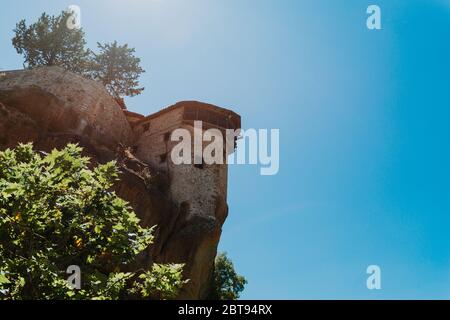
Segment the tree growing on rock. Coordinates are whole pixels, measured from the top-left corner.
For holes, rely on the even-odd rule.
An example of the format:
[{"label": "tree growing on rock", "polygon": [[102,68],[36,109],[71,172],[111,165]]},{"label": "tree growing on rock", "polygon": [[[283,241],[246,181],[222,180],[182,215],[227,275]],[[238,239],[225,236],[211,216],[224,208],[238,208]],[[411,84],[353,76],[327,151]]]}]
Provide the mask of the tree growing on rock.
[{"label": "tree growing on rock", "polygon": [[63,11],[60,15],[53,16],[43,13],[38,21],[28,26],[25,20],[18,22],[14,31],[15,35],[12,40],[12,44],[18,53],[24,55],[24,67],[32,68],[39,66],[59,66],[65,69],[101,82],[116,101],[125,109],[123,99],[126,95],[130,97],[140,94],[145,88],[139,86],[139,77],[145,70],[140,67],[140,59],[134,55],[135,49],[124,45],[120,45],[116,42],[102,44],[97,43],[99,52],[95,53],[89,49],[85,49],[86,44],[84,31],[80,28],[69,28],[70,23],[73,18],[70,12]]},{"label": "tree growing on rock", "polygon": [[225,252],[217,255],[215,259],[215,264],[214,268],[212,288],[211,293],[209,298],[215,300],[236,300],[240,297],[240,293],[244,290],[247,280],[236,272],[232,261],[228,258]]},{"label": "tree growing on rock", "polygon": [[139,76],[146,71],[140,67],[140,59],[134,55],[136,49],[128,47],[128,45],[118,45],[117,41],[104,44],[97,43],[99,51],[99,53],[93,55],[90,73],[92,79],[102,82],[109,92],[115,99],[120,101],[125,96],[133,96],[138,95],[145,89],[139,86]]},{"label": "tree growing on rock", "polygon": [[16,24],[14,31],[15,35],[12,40],[12,44],[18,53],[24,55],[24,66],[32,68],[38,66],[60,66],[68,70],[79,74],[83,74],[87,71],[89,62],[90,51],[85,49],[86,42],[84,38],[85,34],[81,28],[68,28],[67,23],[71,17],[69,12],[63,12],[59,15],[55,16],[51,16],[45,13],[41,15],[38,21],[27,26],[26,21],[22,20]]},{"label": "tree growing on rock", "polygon": [[[183,264],[154,264],[147,270],[133,271],[136,257],[152,243],[152,228],[144,228],[139,225],[139,220],[126,202],[110,190],[119,175],[114,162],[98,166],[92,170],[88,168],[89,159],[81,156],[81,148],[71,144],[61,151],[56,150],[44,155],[33,151],[31,144],[21,145],[16,148],[0,152],[0,299],[111,299],[144,298],[169,299],[174,298],[185,283],[181,276]],[[75,266],[81,270],[80,287],[76,289],[68,279],[67,269]]]}]

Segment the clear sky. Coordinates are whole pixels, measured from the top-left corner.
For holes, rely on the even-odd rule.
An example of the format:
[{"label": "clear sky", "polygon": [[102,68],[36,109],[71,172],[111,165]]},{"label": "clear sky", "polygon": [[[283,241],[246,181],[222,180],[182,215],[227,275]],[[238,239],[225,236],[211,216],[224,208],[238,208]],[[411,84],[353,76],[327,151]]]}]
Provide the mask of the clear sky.
[{"label": "clear sky", "polygon": [[[280,172],[274,176],[260,176],[258,166],[231,166],[229,173],[229,216],[224,227],[220,248],[228,252],[238,271],[247,277],[249,283],[242,297],[250,299],[373,298],[450,298],[450,0],[348,0],[344,1],[326,0],[200,0],[56,1],[2,0],[0,7],[0,69],[21,68],[22,59],[13,49],[10,41],[15,23],[23,18],[33,22],[43,11],[56,14],[70,4],[80,5],[82,12],[82,23],[90,48],[96,43],[116,40],[134,47],[147,72],[141,79],[147,90],[141,95],[127,101],[130,110],[148,114],[181,100],[198,100],[230,108],[241,114],[244,128],[280,128]],[[366,7],[371,4],[379,4],[382,14],[382,30],[371,31],[366,28]],[[380,265],[382,273],[382,290],[366,289],[366,267],[372,264]]]}]

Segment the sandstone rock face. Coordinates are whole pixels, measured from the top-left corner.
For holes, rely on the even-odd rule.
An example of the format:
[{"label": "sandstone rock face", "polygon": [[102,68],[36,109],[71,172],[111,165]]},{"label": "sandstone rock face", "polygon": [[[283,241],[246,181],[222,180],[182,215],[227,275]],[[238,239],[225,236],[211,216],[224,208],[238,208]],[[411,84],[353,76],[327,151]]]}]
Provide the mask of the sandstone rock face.
[{"label": "sandstone rock face", "polygon": [[0,149],[14,146],[21,142],[33,142],[37,150],[49,151],[54,148],[61,148],[70,142],[79,143],[84,149],[85,153],[93,159],[93,163],[100,163],[116,159],[122,172],[121,179],[116,188],[117,194],[129,202],[145,226],[157,225],[155,242],[140,259],[140,264],[146,266],[153,262],[163,262],[185,263],[185,277],[191,279],[179,297],[186,299],[201,299],[207,297],[216,253],[222,226],[228,212],[225,197],[216,201],[215,216],[193,216],[188,214],[188,208],[176,205],[170,198],[168,191],[169,178],[134,156],[128,147],[135,143],[133,132],[120,107],[109,95],[102,85],[69,72],[57,67],[43,67],[30,70],[0,74]]},{"label": "sandstone rock face", "polygon": [[[57,140],[56,135],[64,136],[68,139],[74,136],[80,137],[90,142],[97,150],[105,152],[102,156],[111,156],[109,151],[114,150],[118,144],[130,144],[132,137],[132,130],[121,109],[98,82],[88,80],[58,67],[42,67],[31,70],[8,73],[0,77],[0,101],[3,105],[3,112],[7,108],[11,113],[16,115],[21,114],[25,116],[26,126],[33,125],[36,130],[32,140],[42,145],[51,146],[53,137]],[[29,133],[22,133],[22,121],[16,122],[10,122],[3,116],[0,122],[3,126],[15,126],[15,133],[10,133],[2,138],[4,145],[15,144],[14,134],[25,135]]]}]

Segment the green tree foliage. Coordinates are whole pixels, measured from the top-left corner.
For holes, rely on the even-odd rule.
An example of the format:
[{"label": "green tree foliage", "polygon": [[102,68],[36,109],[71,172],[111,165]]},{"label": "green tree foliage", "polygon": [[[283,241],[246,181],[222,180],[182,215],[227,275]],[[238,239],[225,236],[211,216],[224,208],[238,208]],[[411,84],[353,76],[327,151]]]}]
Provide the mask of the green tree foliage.
[{"label": "green tree foliage", "polygon": [[98,43],[98,55],[86,48],[85,34],[81,28],[68,28],[67,23],[71,16],[69,12],[64,11],[59,15],[53,16],[43,13],[38,21],[28,26],[25,20],[18,22],[14,31],[15,35],[12,40],[12,44],[18,53],[24,55],[24,66],[31,68],[39,66],[59,66],[73,72],[93,79],[102,82],[110,94],[118,101],[125,96],[134,96],[139,94],[145,89],[139,86],[139,77],[145,70],[140,67],[140,59],[134,56],[135,48],[129,48],[127,44],[119,46],[117,42],[102,44]]},{"label": "green tree foliage", "polygon": [[217,255],[215,261],[214,276],[213,281],[212,292],[210,298],[216,300],[237,300],[244,289],[245,285],[247,284],[247,280],[242,276],[236,273],[232,261],[228,258],[225,252]]},{"label": "green tree foliage", "polygon": [[95,80],[102,82],[113,97],[117,99],[127,96],[131,97],[140,94],[144,89],[143,87],[139,87],[139,78],[142,73],[146,71],[140,67],[140,59],[134,56],[135,48],[129,48],[127,44],[122,46],[118,44],[116,40],[112,43],[103,44],[97,43],[99,51],[99,54],[93,54],[91,65],[90,76]]},{"label": "green tree foliage", "polygon": [[[71,144],[61,151],[54,150],[49,154],[34,153],[31,143],[0,152],[0,299],[107,299],[150,298],[169,299],[174,297],[186,282],[181,276],[183,265],[177,264],[160,265],[154,264],[150,269],[131,272],[137,255],[145,250],[152,242],[152,229],[140,227],[138,219],[127,203],[110,190],[119,175],[114,162],[98,166],[92,170],[88,168],[89,158],[81,156],[81,148]],[[81,268],[81,289],[74,289],[67,281],[66,269],[73,264]]]},{"label": "green tree foliage", "polygon": [[63,12],[57,16],[53,16],[43,13],[37,22],[27,26],[25,20],[21,20],[16,26],[14,30],[15,34],[12,43],[18,53],[24,55],[24,65],[28,67],[45,66],[60,66],[70,71],[80,74],[84,74],[88,66],[89,61],[90,51],[85,49],[85,42],[83,29],[71,29],[67,27],[67,21],[70,17],[69,12]]}]

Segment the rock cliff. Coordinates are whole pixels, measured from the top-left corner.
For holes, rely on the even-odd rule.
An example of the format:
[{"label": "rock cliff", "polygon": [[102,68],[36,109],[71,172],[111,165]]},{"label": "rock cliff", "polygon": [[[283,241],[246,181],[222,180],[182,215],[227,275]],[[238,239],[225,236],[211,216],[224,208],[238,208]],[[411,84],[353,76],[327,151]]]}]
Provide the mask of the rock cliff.
[{"label": "rock cliff", "polygon": [[[228,211],[226,203],[218,202],[213,219],[213,228],[202,228],[203,221],[201,217],[190,218],[183,206],[178,206],[168,197],[167,186],[170,182],[167,176],[136,157],[130,150],[135,138],[132,129],[121,108],[108,94],[102,85],[57,67],[43,67],[30,70],[0,73],[0,149],[14,146],[21,142],[33,142],[37,150],[49,151],[54,148],[61,148],[70,142],[75,142],[84,148],[85,153],[92,158],[94,164],[116,159],[122,172],[120,181],[116,187],[116,192],[131,204],[144,226],[157,225],[155,243],[141,258],[140,264],[146,265],[152,262],[165,262],[186,263],[185,276],[191,280],[179,297],[193,300],[207,297],[215,257],[223,223]],[[211,216],[206,223],[211,226]]]}]

